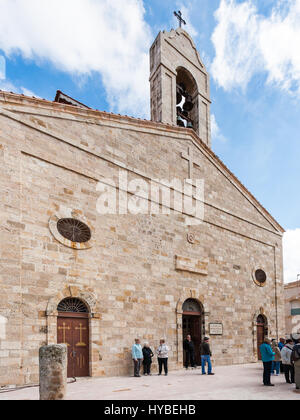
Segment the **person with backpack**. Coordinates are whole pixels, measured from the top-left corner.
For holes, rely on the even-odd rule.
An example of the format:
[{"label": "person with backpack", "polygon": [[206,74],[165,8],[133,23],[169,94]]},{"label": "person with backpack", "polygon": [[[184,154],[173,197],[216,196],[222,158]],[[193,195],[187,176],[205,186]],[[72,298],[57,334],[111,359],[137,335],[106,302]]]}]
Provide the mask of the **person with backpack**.
[{"label": "person with backpack", "polygon": [[296,389],[299,390],[300,390],[300,343],[298,339],[294,347],[293,348],[291,359],[294,363],[295,373],[295,377]]},{"label": "person with backpack", "polygon": [[281,351],[282,363],[286,381],[288,384],[295,383],[295,372],[293,363],[291,360],[292,353],[293,349],[293,341],[290,339],[288,339],[285,346],[283,347]]}]

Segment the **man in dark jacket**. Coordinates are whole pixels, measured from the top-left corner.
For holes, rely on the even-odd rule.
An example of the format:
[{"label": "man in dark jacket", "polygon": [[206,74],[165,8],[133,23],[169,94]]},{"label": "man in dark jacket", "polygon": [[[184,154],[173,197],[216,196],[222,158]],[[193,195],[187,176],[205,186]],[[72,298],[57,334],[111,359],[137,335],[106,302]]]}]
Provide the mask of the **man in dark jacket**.
[{"label": "man in dark jacket", "polygon": [[143,354],[144,360],[143,358],[144,375],[147,376],[147,375],[151,376],[151,370],[152,358],[154,357],[154,353],[153,352],[149,346],[149,343],[145,343],[142,352],[143,350]]},{"label": "man in dark jacket", "polygon": [[209,338],[205,336],[204,341],[201,345],[201,357],[202,371],[202,375],[205,375],[206,373],[205,369],[206,365],[206,362],[208,365],[208,375],[214,375],[214,373],[212,373],[212,367],[211,358],[212,354],[210,348],[209,342]]},{"label": "man in dark jacket", "polygon": [[183,347],[185,351],[186,358],[185,361],[185,366],[187,370],[188,368],[190,363],[192,368],[195,368],[195,346],[192,340],[190,335],[188,335],[186,339],[185,339],[183,343]]},{"label": "man in dark jacket", "polygon": [[296,340],[295,345],[293,349],[291,359],[294,363],[295,371],[295,377],[296,389],[299,390],[300,390],[300,341],[298,340]]}]

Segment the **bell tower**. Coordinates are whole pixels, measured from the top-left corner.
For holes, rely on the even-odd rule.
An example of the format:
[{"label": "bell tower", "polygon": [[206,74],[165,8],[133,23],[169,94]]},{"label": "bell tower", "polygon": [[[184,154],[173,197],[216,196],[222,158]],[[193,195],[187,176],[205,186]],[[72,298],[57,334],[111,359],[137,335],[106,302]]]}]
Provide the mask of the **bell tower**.
[{"label": "bell tower", "polygon": [[193,41],[189,34],[180,27],[176,30],[166,31],[159,33],[150,50],[150,77],[151,99],[151,121],[160,122],[193,129],[207,146],[211,147],[210,102],[209,76],[201,59]]}]

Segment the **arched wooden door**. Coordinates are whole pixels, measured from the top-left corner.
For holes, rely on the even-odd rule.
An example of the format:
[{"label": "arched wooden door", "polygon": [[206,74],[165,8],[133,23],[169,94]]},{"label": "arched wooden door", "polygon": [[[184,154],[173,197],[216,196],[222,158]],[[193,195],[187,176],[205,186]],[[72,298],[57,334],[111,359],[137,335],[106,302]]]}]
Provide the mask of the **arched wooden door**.
[{"label": "arched wooden door", "polygon": [[[184,340],[186,339],[187,335],[191,335],[192,340],[195,346],[195,361],[198,366],[201,366],[201,361],[200,348],[204,332],[204,313],[203,308],[197,300],[193,299],[189,299],[183,303],[183,317],[182,321],[183,339]],[[185,352],[183,352],[184,358],[183,362],[185,365]]]},{"label": "arched wooden door", "polygon": [[260,347],[263,343],[267,334],[267,322],[266,318],[262,315],[259,315],[257,319],[257,348],[258,360],[262,360],[260,349]]},{"label": "arched wooden door", "polygon": [[58,306],[57,339],[57,344],[67,344],[68,350],[68,377],[85,377],[89,376],[89,317],[88,310],[85,304],[78,299],[68,298],[62,301]]}]

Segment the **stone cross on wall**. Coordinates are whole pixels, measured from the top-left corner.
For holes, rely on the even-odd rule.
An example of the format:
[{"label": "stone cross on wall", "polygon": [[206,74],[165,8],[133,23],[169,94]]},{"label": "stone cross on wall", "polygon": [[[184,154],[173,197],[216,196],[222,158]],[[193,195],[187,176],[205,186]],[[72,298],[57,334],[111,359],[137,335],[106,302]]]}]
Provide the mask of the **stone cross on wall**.
[{"label": "stone cross on wall", "polygon": [[182,153],[181,157],[189,162],[189,179],[193,179],[194,164],[195,166],[196,164],[199,168],[201,166],[201,162],[194,159],[193,149],[194,148],[190,147],[188,149],[188,154],[184,153]]}]

